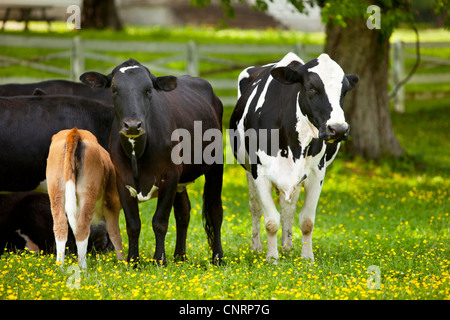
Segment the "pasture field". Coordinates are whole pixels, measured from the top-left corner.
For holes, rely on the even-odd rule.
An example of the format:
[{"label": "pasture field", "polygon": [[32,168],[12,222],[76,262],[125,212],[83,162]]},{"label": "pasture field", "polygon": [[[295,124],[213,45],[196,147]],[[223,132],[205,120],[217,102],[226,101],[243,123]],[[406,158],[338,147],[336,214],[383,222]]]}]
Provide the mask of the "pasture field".
[{"label": "pasture field", "polygon": [[[293,230],[294,249],[287,252],[280,251],[278,266],[265,262],[266,236],[262,221],[261,230],[264,250],[261,254],[251,249],[251,219],[248,203],[248,193],[244,170],[237,164],[225,164],[223,194],[224,216],[222,235],[225,263],[221,267],[210,264],[211,257],[201,219],[203,178],[188,187],[192,207],[187,242],[187,261],[175,263],[172,257],[175,246],[175,220],[172,213],[166,240],[167,267],[159,267],[151,261],[154,250],[154,236],[151,226],[151,219],[156,206],[156,199],[140,205],[142,228],[140,242],[141,263],[138,269],[131,268],[124,262],[118,262],[114,253],[88,255],[88,270],[79,272],[75,255],[66,256],[65,272],[56,267],[54,255],[46,255],[25,251],[17,253],[5,252],[0,258],[0,300],[117,299],[205,299],[261,299],[265,300],[354,299],[380,300],[391,299],[450,299],[450,208],[449,204],[450,176],[449,120],[450,99],[406,101],[406,114],[393,114],[392,120],[396,134],[410,156],[400,160],[377,163],[350,158],[341,152],[327,172],[317,211],[313,239],[313,248],[316,260],[312,263],[301,258],[301,233],[296,215]],[[158,37],[185,40],[185,34],[177,29],[160,31],[154,35],[130,28],[134,40],[147,37]],[[257,33],[244,36],[238,33],[231,38],[242,43],[259,42]],[[120,224],[125,250],[129,250],[125,219],[121,212]],[[226,129],[233,108],[225,108],[223,124]],[[200,42],[207,34],[194,32],[190,33]],[[93,32],[90,37],[116,37],[104,31],[102,36]],[[290,38],[288,33],[276,41],[284,42]],[[325,39],[314,36],[309,41],[315,43]],[[303,201],[303,194],[298,201],[300,206]],[[281,244],[281,229],[278,235]],[[409,37],[400,33],[399,37]]]},{"label": "pasture field", "polygon": [[[434,101],[408,101],[406,115],[393,115],[395,129],[403,145],[410,154],[420,161],[420,166],[408,160],[376,164],[358,159],[351,160],[341,153],[328,171],[319,203],[313,239],[313,245],[316,261],[312,263],[300,258],[301,234],[297,217],[293,228],[294,247],[292,251],[282,253],[277,266],[265,262],[265,252],[255,253],[251,247],[251,224],[245,175],[241,166],[229,164],[225,166],[223,197],[224,219],[222,231],[225,265],[219,267],[210,264],[210,254],[201,220],[201,199],[203,183],[201,179],[188,187],[192,208],[187,243],[188,261],[176,263],[172,259],[175,243],[175,222],[172,214],[166,241],[168,267],[157,267],[151,260],[154,249],[154,236],[151,227],[151,218],[156,204],[155,200],[140,205],[142,228],[140,243],[142,264],[136,270],[117,260],[114,253],[88,255],[88,271],[78,273],[75,255],[66,257],[66,271],[61,271],[55,264],[55,256],[27,252],[5,253],[0,260],[0,299],[260,299],[450,299],[449,178],[450,158],[448,122],[449,100]],[[128,246],[123,213],[120,221],[125,251]],[[231,109],[227,107],[224,123],[228,121]],[[267,239],[261,223],[263,242]]]}]

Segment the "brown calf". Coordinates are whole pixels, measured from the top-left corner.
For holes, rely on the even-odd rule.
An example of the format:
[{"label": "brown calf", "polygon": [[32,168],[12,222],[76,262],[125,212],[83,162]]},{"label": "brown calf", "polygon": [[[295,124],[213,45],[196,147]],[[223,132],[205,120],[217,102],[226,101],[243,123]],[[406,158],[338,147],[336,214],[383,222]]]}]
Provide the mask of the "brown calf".
[{"label": "brown calf", "polygon": [[46,176],[54,226],[54,231],[57,250],[57,262],[64,264],[65,248],[68,232],[68,222],[75,236],[78,254],[78,261],[81,268],[86,268],[86,252],[91,222],[96,223],[104,216],[106,220],[106,227],[119,260],[123,258],[121,237],[118,222],[121,207],[116,185],[115,169],[106,150],[99,145],[95,136],[88,131],[74,128],[70,130],[63,130],[53,136],[47,161]]}]

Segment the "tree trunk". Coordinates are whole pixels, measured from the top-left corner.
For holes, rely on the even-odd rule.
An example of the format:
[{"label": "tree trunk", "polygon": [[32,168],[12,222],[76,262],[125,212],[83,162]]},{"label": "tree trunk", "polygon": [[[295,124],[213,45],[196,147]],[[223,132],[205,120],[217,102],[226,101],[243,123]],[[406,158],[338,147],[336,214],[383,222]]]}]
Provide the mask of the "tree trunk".
[{"label": "tree trunk", "polygon": [[385,157],[399,157],[405,153],[396,137],[392,127],[388,102],[389,35],[384,34],[379,30],[367,28],[365,19],[357,20],[347,21],[347,28],[342,28],[328,24],[326,32],[327,36],[326,51],[343,69],[347,73],[359,74],[360,80],[355,90],[348,93],[345,99],[344,106],[345,116],[351,127],[349,140],[344,144],[346,149],[353,155],[360,155],[368,159],[379,159]]},{"label": "tree trunk", "polygon": [[110,28],[117,31],[122,29],[122,25],[117,12],[114,0],[83,0],[83,6],[82,11],[81,24],[82,28],[86,28],[101,29]]}]

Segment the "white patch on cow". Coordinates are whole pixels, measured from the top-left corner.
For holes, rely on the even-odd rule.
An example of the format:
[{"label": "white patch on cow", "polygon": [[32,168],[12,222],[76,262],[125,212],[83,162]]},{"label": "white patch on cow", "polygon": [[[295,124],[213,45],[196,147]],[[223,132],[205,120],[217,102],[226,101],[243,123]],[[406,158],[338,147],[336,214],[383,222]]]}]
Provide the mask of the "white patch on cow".
[{"label": "white patch on cow", "polygon": [[136,198],[137,198],[139,202],[144,202],[150,200],[155,192],[159,189],[158,187],[154,185],[146,196],[143,195],[142,192],[137,193],[137,192],[138,191],[129,185],[124,186],[129,190],[131,197]]},{"label": "white patch on cow", "polygon": [[296,61],[301,62],[299,63],[304,64],[304,62],[302,59],[292,52],[290,52],[286,54],[278,63],[274,64],[274,68],[277,67],[281,67],[288,66],[291,62]]},{"label": "white patch on cow", "polygon": [[242,93],[240,89],[240,84],[241,80],[245,79],[250,77],[250,73],[249,75],[248,70],[254,67],[252,66],[245,69],[239,74],[238,81],[238,99],[239,99]]},{"label": "white patch on cow", "polygon": [[326,54],[321,54],[318,58],[318,65],[312,68],[308,69],[309,72],[313,72],[317,74],[320,78],[324,86],[325,92],[327,95],[332,108],[331,116],[329,120],[327,121],[327,125],[336,124],[346,124],[344,113],[340,105],[341,92],[342,88],[342,81],[344,76],[344,72],[341,67]]},{"label": "white patch on cow", "polygon": [[269,76],[263,89],[263,90],[260,95],[258,99],[257,104],[255,108],[255,112],[260,108],[262,107],[265,101],[265,99],[267,92],[269,86],[273,79],[273,78],[270,74]]},{"label": "white patch on cow", "polygon": [[40,250],[37,244],[36,244],[25,234],[21,233],[21,229],[17,229],[19,230],[16,230],[16,233],[25,240],[26,243],[25,246],[29,251],[40,252]]},{"label": "white patch on cow", "polygon": [[303,147],[307,146],[313,138],[318,138],[319,131],[300,110],[299,99],[300,92],[298,92],[296,99],[296,117],[297,121],[296,126],[296,130],[298,134],[300,145]]},{"label": "white patch on cow", "polygon": [[65,211],[70,225],[74,234],[76,234],[77,226],[77,205],[76,188],[74,183],[72,180],[68,180],[65,185]]},{"label": "white patch on cow", "polygon": [[242,116],[237,125],[237,130],[239,135],[239,139],[241,142],[239,148],[236,152],[236,156],[239,162],[243,164],[246,163],[247,157],[248,157],[247,153],[245,149],[245,145],[243,142],[245,138],[244,118],[245,119],[246,118],[249,108],[249,107],[257,92],[258,86],[259,85],[255,86],[252,93],[251,94],[248,99],[245,107]]},{"label": "white patch on cow", "polygon": [[133,66],[129,66],[120,68],[119,70],[121,73],[125,73],[127,70],[132,69],[139,68],[139,66],[135,65]]},{"label": "white patch on cow", "polygon": [[135,198],[137,197],[137,193],[136,189],[135,189],[129,185],[124,186],[129,190],[131,197]]},{"label": "white patch on cow", "polygon": [[134,150],[135,144],[135,139],[131,138],[128,138],[128,140],[131,145],[133,150]]},{"label": "white patch on cow", "polygon": [[152,197],[152,196],[159,188],[154,185],[151,189],[147,195],[148,196],[143,196],[141,192],[137,195],[137,197],[138,201],[142,202],[150,200]]},{"label": "white patch on cow", "polygon": [[283,195],[286,201],[291,201],[296,190],[303,181],[305,175],[309,176],[311,168],[317,167],[326,150],[324,147],[315,157],[307,156],[306,158],[302,156],[300,159],[294,159],[292,152],[289,147],[287,157],[281,155],[281,149],[275,157],[268,155],[263,150],[258,150],[257,154],[262,164],[257,166],[258,176],[264,176],[271,181],[271,182]]}]

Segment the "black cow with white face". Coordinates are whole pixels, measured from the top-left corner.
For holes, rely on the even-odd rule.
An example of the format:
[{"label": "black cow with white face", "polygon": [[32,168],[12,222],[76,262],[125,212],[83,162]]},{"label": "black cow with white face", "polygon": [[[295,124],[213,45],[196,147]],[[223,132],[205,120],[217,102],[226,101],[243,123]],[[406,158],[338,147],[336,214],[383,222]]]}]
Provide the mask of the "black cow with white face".
[{"label": "black cow with white face", "polygon": [[[205,175],[205,183],[203,197],[203,216],[208,239],[213,251],[213,261],[220,262],[223,256],[220,231],[223,217],[221,197],[223,166],[223,160],[209,164],[202,160],[198,162],[177,162],[172,159],[172,151],[179,141],[172,141],[173,133],[180,129],[191,134],[191,146],[199,142],[194,140],[194,122],[200,121],[202,129],[201,135],[208,129],[218,130],[221,134],[222,104],[213,91],[209,83],[201,79],[184,76],[178,78],[171,76],[156,77],[145,67],[135,60],[131,59],[116,67],[108,76],[92,72],[85,73],[80,78],[82,82],[98,87],[103,86],[112,88],[115,112],[110,141],[110,153],[117,172],[117,185],[126,220],[129,245],[128,261],[137,261],[139,253],[138,242],[141,226],[139,215],[138,201],[145,201],[158,196],[157,208],[152,220],[152,224],[156,240],[154,259],[166,264],[164,244],[170,212],[173,205],[177,227],[177,239],[175,253],[176,259],[184,259],[187,229],[190,215],[190,203],[185,186],[200,176]],[[203,140],[200,144],[203,151],[207,144]]]},{"label": "black cow with white face", "polygon": [[[280,62],[260,67],[251,67],[244,70],[239,76],[239,98],[230,121],[230,134],[231,144],[235,157],[246,170],[249,188],[250,208],[252,213],[253,227],[252,247],[256,250],[262,251],[259,229],[261,214],[264,214],[264,220],[268,238],[268,246],[267,259],[278,259],[277,236],[281,216],[283,248],[292,248],[292,226],[294,214],[302,185],[305,189],[305,201],[299,216],[302,233],[302,257],[314,260],[312,248],[312,233],[314,225],[315,213],[323,182],[326,168],[334,159],[338,151],[341,141],[347,139],[350,127],[346,121],[342,107],[343,100],[346,93],[355,87],[359,79],[357,75],[345,75],[341,67],[327,55],[323,54],[306,64],[293,53],[288,53]],[[273,186],[280,192],[280,214],[277,210],[272,197]]]}]

